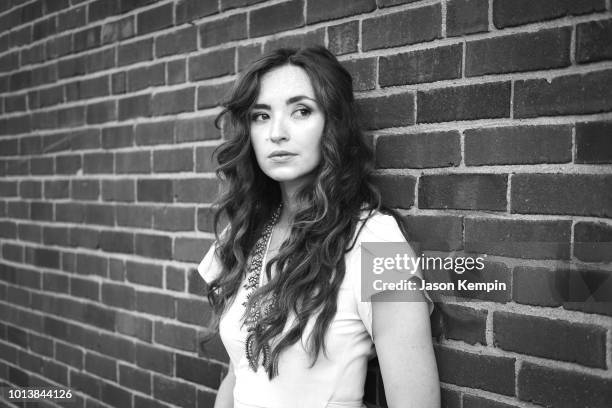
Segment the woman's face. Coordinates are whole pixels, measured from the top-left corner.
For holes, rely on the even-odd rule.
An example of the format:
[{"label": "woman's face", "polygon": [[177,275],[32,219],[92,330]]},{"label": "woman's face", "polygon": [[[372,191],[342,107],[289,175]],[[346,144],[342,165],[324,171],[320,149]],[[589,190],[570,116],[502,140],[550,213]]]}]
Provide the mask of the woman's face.
[{"label": "woman's face", "polygon": [[251,142],[260,168],[268,177],[279,182],[283,188],[296,189],[312,177],[312,173],[321,160],[320,144],[325,123],[324,113],[315,99],[314,89],[308,76],[302,68],[292,65],[284,65],[268,72],[262,76],[259,95],[250,113],[250,128]]}]

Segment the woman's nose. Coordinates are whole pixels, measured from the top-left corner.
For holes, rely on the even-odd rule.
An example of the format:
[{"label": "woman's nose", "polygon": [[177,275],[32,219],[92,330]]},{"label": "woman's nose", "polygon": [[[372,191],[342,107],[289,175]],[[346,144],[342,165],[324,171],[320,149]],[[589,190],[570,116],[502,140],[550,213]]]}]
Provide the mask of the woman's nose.
[{"label": "woman's nose", "polygon": [[285,124],[284,118],[278,118],[272,120],[270,131],[270,140],[275,143],[277,143],[283,140],[287,140],[289,138]]}]

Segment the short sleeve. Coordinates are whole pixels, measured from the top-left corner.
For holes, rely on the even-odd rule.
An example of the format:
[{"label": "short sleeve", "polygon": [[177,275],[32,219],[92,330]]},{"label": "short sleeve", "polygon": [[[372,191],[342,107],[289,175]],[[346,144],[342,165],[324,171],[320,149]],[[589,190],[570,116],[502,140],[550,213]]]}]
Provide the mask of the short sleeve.
[{"label": "short sleeve", "polygon": [[218,258],[216,254],[217,245],[216,240],[210,248],[200,263],[197,269],[199,274],[208,285],[222,273],[222,267]]},{"label": "short sleeve", "polygon": [[[354,250],[350,253],[347,265],[347,270],[352,282],[353,293],[357,304],[357,311],[363,323],[372,338],[372,305],[371,301],[362,301],[361,290],[362,277],[361,272],[361,258],[362,242],[407,242],[399,227],[394,217],[378,213],[367,220],[358,238]],[[422,292],[427,302],[430,316],[434,308],[433,302],[427,292],[424,289]],[[413,279],[423,280],[422,272],[419,268],[414,274]]]}]

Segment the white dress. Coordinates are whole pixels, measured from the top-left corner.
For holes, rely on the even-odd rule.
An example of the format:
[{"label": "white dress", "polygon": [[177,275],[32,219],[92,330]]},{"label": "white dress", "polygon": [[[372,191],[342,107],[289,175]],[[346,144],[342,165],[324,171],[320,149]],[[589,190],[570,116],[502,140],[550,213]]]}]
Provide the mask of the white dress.
[{"label": "white dress", "polygon": [[[368,360],[375,356],[372,337],[372,302],[362,302],[360,282],[361,242],[406,242],[393,216],[375,213],[365,224],[354,247],[346,256],[346,273],[338,294],[337,312],[327,331],[325,339],[327,357],[321,352],[314,366],[310,368],[310,359],[303,345],[312,329],[313,320],[307,325],[302,342],[297,342],[280,353],[278,367],[280,374],[270,381],[262,366],[255,373],[250,369],[245,354],[245,341],[247,332],[241,321],[244,311],[243,303],[246,293],[242,285],[230,307],[222,314],[219,327],[220,336],[233,365],[235,374],[234,408],[363,408],[363,396]],[[198,267],[198,272],[207,283],[213,280],[221,270],[212,246]],[[431,315],[434,306],[429,296],[425,293]],[[420,270],[416,275],[422,277]]]}]

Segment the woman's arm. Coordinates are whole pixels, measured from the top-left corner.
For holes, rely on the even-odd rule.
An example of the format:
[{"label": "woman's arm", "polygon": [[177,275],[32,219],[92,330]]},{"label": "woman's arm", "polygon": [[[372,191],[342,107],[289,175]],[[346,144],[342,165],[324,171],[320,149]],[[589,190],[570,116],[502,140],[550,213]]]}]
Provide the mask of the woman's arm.
[{"label": "woman's arm", "polygon": [[214,408],[233,408],[233,392],[235,383],[235,379],[234,370],[232,363],[230,361],[229,370],[227,374],[221,383],[218,390],[215,402]]},{"label": "woman's arm", "polygon": [[384,385],[385,393],[389,408],[409,407],[430,408],[440,408],[440,387],[437,367],[432,342],[428,306],[423,295],[423,301],[388,302],[380,301],[386,296],[384,292],[375,296],[378,301],[372,301],[373,337],[375,344]]}]

